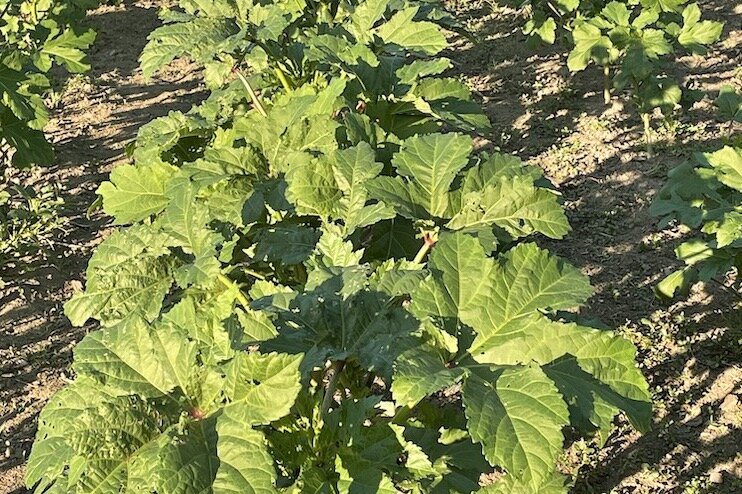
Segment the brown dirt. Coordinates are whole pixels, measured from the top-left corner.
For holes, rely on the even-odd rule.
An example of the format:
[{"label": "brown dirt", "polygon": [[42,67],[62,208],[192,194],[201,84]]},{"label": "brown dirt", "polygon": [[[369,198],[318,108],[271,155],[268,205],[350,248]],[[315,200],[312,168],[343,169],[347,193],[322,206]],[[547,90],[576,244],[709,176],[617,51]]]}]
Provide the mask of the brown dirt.
[{"label": "brown dirt", "polygon": [[124,145],[135,137],[137,129],[145,123],[172,110],[186,110],[205,95],[196,71],[184,63],[176,64],[150,81],[145,81],[138,69],[137,59],[149,33],[159,24],[157,3],[142,1],[128,1],[116,6],[104,6],[90,13],[88,24],[99,33],[89,57],[93,68],[89,74],[68,80],[53,119],[47,130],[56,148],[56,163],[50,168],[28,173],[27,182],[31,185],[42,180],[57,184],[64,202],[64,230],[53,239],[49,248],[6,269],[2,278],[9,283],[0,293],[0,493],[23,493],[23,466],[33,441],[38,413],[46,402],[66,381],[73,346],[92,328],[72,328],[62,313],[62,305],[72,291],[81,285],[84,269],[92,249],[108,233],[107,219],[99,213],[87,219],[86,211],[95,199],[95,190],[113,166],[125,160]]},{"label": "brown dirt", "polygon": [[[640,364],[649,381],[655,400],[654,429],[642,437],[622,422],[603,448],[586,441],[575,442],[562,460],[564,472],[578,477],[573,493],[742,493],[742,405],[742,315],[739,300],[718,286],[698,287],[686,301],[669,304],[657,299],[652,291],[657,282],[680,265],[672,251],[684,234],[677,230],[660,231],[648,211],[652,198],[665,181],[667,171],[697,152],[717,149],[727,125],[717,120],[713,105],[708,98],[677,118],[676,125],[663,127],[659,117],[653,122],[658,131],[655,157],[647,158],[639,117],[627,101],[615,93],[610,108],[603,103],[601,71],[593,67],[572,76],[566,68],[566,46],[528,48],[515,10],[475,0],[448,2],[479,40],[474,44],[460,39],[450,52],[460,77],[465,78],[479,95],[494,125],[494,133],[481,146],[514,153],[532,164],[542,167],[563,195],[573,230],[565,240],[544,242],[546,246],[579,267],[590,276],[597,291],[580,316],[616,328],[636,342],[640,349]],[[738,6],[732,1],[703,2],[702,8],[707,18],[727,21],[721,43],[705,57],[681,57],[676,75],[713,95],[726,83],[742,89],[742,33]]]}]

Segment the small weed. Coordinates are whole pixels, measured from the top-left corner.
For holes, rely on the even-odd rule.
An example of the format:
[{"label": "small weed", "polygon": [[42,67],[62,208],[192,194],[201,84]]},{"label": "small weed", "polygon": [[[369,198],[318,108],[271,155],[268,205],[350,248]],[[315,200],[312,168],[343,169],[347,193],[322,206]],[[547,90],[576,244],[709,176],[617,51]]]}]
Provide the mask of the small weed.
[{"label": "small weed", "polygon": [[16,259],[27,255],[49,241],[53,233],[61,227],[62,223],[60,212],[63,202],[55,188],[51,185],[44,185],[38,188],[30,187],[25,187],[19,184],[5,184],[0,186],[0,264],[10,259]]}]

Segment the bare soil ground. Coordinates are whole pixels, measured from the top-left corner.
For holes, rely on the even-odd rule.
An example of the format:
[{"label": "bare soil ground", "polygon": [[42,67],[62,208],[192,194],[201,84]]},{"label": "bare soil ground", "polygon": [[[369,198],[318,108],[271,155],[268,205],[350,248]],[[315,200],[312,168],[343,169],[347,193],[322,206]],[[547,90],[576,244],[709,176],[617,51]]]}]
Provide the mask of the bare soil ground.
[{"label": "bare soil ground", "polygon": [[[566,69],[565,46],[529,48],[519,29],[521,22],[515,10],[474,0],[450,0],[449,5],[478,37],[478,43],[458,40],[448,55],[456,64],[456,75],[467,80],[478,94],[494,124],[494,132],[481,142],[482,147],[502,149],[542,167],[563,193],[573,230],[566,240],[546,243],[548,247],[584,270],[592,279],[597,292],[581,315],[618,329],[639,345],[641,365],[652,386],[656,405],[654,430],[641,437],[622,422],[602,448],[589,441],[576,441],[561,460],[563,472],[578,476],[574,493],[742,493],[742,315],[738,301],[718,286],[699,287],[688,301],[669,303],[656,299],[651,288],[678,265],[672,250],[684,234],[659,230],[647,210],[667,171],[697,151],[710,150],[720,144],[723,130],[708,99],[678,118],[677,123],[660,129],[656,157],[646,158],[638,115],[617,96],[609,109],[602,102],[602,73],[593,69],[571,76]],[[107,234],[107,219],[100,215],[87,219],[84,212],[95,199],[95,189],[114,165],[125,160],[123,148],[143,123],[172,109],[186,109],[205,95],[195,71],[181,63],[148,82],[141,77],[136,60],[149,32],[157,25],[155,2],[129,1],[120,6],[100,8],[91,14],[89,23],[100,34],[91,55],[92,73],[69,82],[51,129],[57,150],[57,164],[42,179],[57,181],[66,202],[66,232],[47,250],[15,269],[12,283],[0,292],[0,494],[26,492],[22,485],[23,465],[32,443],[38,413],[50,396],[65,383],[73,347],[90,328],[72,328],[60,310],[71,291],[80,286],[91,249]],[[683,57],[679,74],[712,94],[726,83],[742,89],[740,8],[733,2],[716,0],[700,5],[710,16],[727,22],[721,44],[705,58]]]},{"label": "bare soil ground", "polygon": [[176,64],[150,81],[143,80],[137,60],[148,34],[159,24],[157,13],[162,2],[126,1],[117,6],[104,6],[90,13],[88,23],[99,34],[89,56],[93,68],[90,73],[69,79],[62,90],[62,98],[52,122],[47,130],[56,148],[56,161],[53,167],[30,173],[27,182],[49,181],[56,184],[64,201],[64,229],[47,249],[14,265],[1,276],[9,284],[0,291],[0,466],[0,493],[23,493],[23,467],[34,437],[38,413],[46,402],[65,382],[74,346],[92,327],[72,328],[62,312],[62,305],[74,289],[82,285],[85,267],[93,247],[106,236],[108,219],[99,214],[86,218],[86,211],[95,200],[95,191],[113,166],[125,160],[124,145],[133,139],[140,126],[172,110],[185,110],[205,96],[198,72],[185,64]]}]

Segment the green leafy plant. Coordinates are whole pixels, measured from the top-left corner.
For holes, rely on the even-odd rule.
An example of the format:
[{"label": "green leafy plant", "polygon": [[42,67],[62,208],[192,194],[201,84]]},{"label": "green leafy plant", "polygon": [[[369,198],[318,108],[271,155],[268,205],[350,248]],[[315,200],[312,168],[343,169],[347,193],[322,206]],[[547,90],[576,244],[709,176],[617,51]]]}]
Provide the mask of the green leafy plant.
[{"label": "green leafy plant", "polygon": [[677,291],[686,292],[695,282],[715,280],[734,269],[738,272],[742,266],[742,148],[726,146],[716,152],[696,154],[693,161],[684,163],[670,172],[668,181],[652,204],[651,213],[662,217],[661,226],[675,221],[697,232],[697,236],[681,244],[676,250],[677,257],[685,263],[686,267],[673,272],[657,286],[658,293],[666,297],[672,297]]},{"label": "green leafy plant", "polygon": [[706,54],[708,46],[720,39],[723,23],[701,19],[701,11],[698,4],[682,0],[667,2],[652,0],[628,1],[576,1],[528,2],[529,18],[523,30],[532,38],[549,43],[555,42],[557,32],[562,31],[567,45],[571,48],[567,63],[570,72],[580,72],[592,63],[604,68],[604,100],[608,105],[613,89],[626,90],[642,117],[648,153],[652,154],[651,114],[658,107],[667,119],[678,106],[688,106],[703,95],[698,91],[683,87],[672,75],[671,65],[677,50],[699,55]]},{"label": "green leafy plant", "polygon": [[[77,377],[43,409],[25,480],[39,492],[398,492],[564,492],[569,481],[555,471],[568,427],[582,434],[608,433],[619,410],[640,430],[647,430],[652,413],[647,385],[634,362],[635,347],[614,333],[581,325],[566,311],[585,302],[592,290],[581,272],[525,239],[537,235],[560,239],[570,230],[557,193],[549,188],[540,171],[509,155],[473,153],[474,139],[461,133],[439,133],[440,126],[459,126],[471,112],[445,114],[399,99],[402,89],[441,72],[445,62],[415,56],[416,24],[407,22],[393,25],[397,42],[367,41],[335,28],[350,52],[372,54],[331,65],[341,49],[323,51],[315,77],[299,78],[300,72],[284,71],[285,84],[274,70],[229,77],[189,114],[175,113],[144,126],[130,150],[133,163],[116,168],[99,190],[103,208],[121,227],[97,248],[88,265],[86,288],[65,304],[65,313],[78,327],[93,318],[101,324],[76,347],[73,368]],[[310,31],[327,29],[326,17],[347,11],[366,20],[367,33],[378,33],[408,8],[379,3],[314,5],[298,49],[313,43]],[[506,475],[483,488],[479,478],[496,470]],[[248,34],[262,21],[260,16],[241,28]],[[275,68],[287,68],[290,59],[274,58]]]},{"label": "green leafy plant", "polygon": [[[204,78],[212,88],[221,88],[230,83],[239,98],[244,98],[243,84],[248,83],[267,90],[278,87],[288,92],[306,84],[317,85],[333,83],[351,109],[357,106],[372,120],[377,120],[385,132],[403,137],[434,130],[443,122],[456,129],[480,131],[489,129],[489,123],[476,103],[471,101],[471,93],[466,85],[453,78],[439,77],[452,64],[445,58],[428,59],[446,47],[445,31],[441,28],[454,22],[431,3],[375,1],[365,2],[300,2],[282,1],[239,5],[223,0],[206,8],[199,2],[182,1],[183,12],[165,11],[162,17],[167,24],[154,31],[141,56],[143,72],[147,76],[175,58],[183,56],[204,65]],[[222,108],[229,91],[221,92]],[[249,77],[240,79],[242,71]]]},{"label": "green leafy plant", "polygon": [[535,0],[519,1],[515,0],[512,4],[525,12],[527,20],[522,30],[529,37],[529,41],[533,46],[539,43],[554,44],[557,38],[568,38],[573,22],[579,18],[591,18],[598,14],[606,4],[606,0]]},{"label": "green leafy plant", "polygon": [[[574,46],[568,58],[568,66],[571,71],[581,71],[591,62],[604,66],[605,80],[605,98],[608,103],[612,84],[619,89],[629,88],[632,99],[642,117],[648,153],[652,155],[651,128],[651,113],[658,107],[667,118],[684,99],[693,98],[695,93],[687,89],[683,91],[677,81],[667,74],[662,64],[663,59],[673,54],[675,46],[695,54],[705,54],[708,46],[719,39],[723,25],[719,22],[701,20],[701,11],[696,3],[683,6],[683,3],[642,2],[639,8],[630,9],[626,4],[613,0],[605,6],[598,15],[589,19],[575,21],[573,33]],[[611,81],[611,72],[615,67],[615,74]]]},{"label": "green leafy plant", "polygon": [[61,225],[60,210],[63,203],[52,186],[48,185],[36,189],[17,185],[5,185],[0,188],[0,262],[6,261],[12,258],[22,257],[38,249],[39,245],[44,243]]},{"label": "green leafy plant", "polygon": [[42,97],[52,84],[46,75],[55,64],[75,74],[89,69],[84,52],[93,42],[95,34],[92,30],[80,31],[76,26],[87,10],[98,3],[91,0],[59,1],[49,0],[8,0],[0,3],[0,34],[2,38],[0,49],[0,141],[4,162],[19,167],[50,164],[53,159],[53,149],[43,135],[43,129],[48,120],[48,113]]},{"label": "green leafy plant", "polygon": [[687,266],[670,274],[657,285],[656,291],[661,297],[671,298],[677,293],[687,293],[691,286],[698,282],[717,281],[734,270],[739,273],[742,262],[742,149],[733,136],[734,125],[739,121],[742,104],[742,99],[732,86],[725,85],[715,100],[721,118],[729,121],[729,132],[726,137],[727,145],[712,153],[696,153],[693,158],[669,172],[667,182],[657,195],[650,209],[651,214],[661,217],[660,226],[664,227],[674,223],[682,225],[694,233],[693,238],[679,245],[674,252]]},{"label": "green leafy plant", "polygon": [[[721,117],[728,122],[728,131],[725,137],[728,143],[732,144],[733,133],[736,125],[742,122],[742,96],[737,92],[733,86],[729,85],[723,86],[714,102],[718,109]],[[733,143],[738,145],[740,143]]]}]

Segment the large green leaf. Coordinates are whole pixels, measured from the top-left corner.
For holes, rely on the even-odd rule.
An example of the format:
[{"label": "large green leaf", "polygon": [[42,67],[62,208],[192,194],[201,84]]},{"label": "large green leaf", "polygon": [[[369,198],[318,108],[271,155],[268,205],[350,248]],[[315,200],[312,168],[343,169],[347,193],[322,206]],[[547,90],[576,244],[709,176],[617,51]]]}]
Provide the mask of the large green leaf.
[{"label": "large green leaf", "polygon": [[460,313],[466,313],[477,294],[488,289],[487,281],[495,269],[495,263],[485,255],[483,248],[475,238],[461,234],[443,234],[430,255],[428,265],[434,274],[414,292],[412,306],[413,312],[423,315],[431,314],[443,317],[458,317]]},{"label": "large green leaf", "polygon": [[418,327],[418,322],[406,311],[389,303],[392,297],[383,293],[360,289],[367,283],[364,272],[344,267],[337,276],[328,272],[328,277],[315,288],[295,297],[286,311],[277,307],[271,309],[278,312],[274,321],[279,333],[277,337],[266,344],[266,348],[289,353],[306,353],[305,368],[322,364],[327,360],[355,360],[364,368],[383,376],[390,376],[394,359],[406,348],[407,340]]},{"label": "large green leaf", "polygon": [[703,153],[706,162],[712,166],[716,171],[718,180],[722,183],[738,191],[742,192],[742,148],[738,148],[729,146],[724,146],[723,148],[713,153]]},{"label": "large green leaf", "polygon": [[440,390],[456,383],[465,374],[462,368],[448,368],[442,358],[435,353],[433,349],[422,346],[407,351],[398,357],[394,366],[394,378],[392,384],[392,392],[396,401],[402,405],[413,407],[424,398]]},{"label": "large green leaf", "polygon": [[569,491],[570,483],[569,479],[562,474],[554,472],[553,476],[540,485],[535,489],[530,485],[523,482],[515,476],[509,475],[499,479],[493,484],[486,485],[478,492],[481,494],[511,494],[516,492],[524,494],[567,494]]},{"label": "large green leaf", "polygon": [[172,261],[163,258],[145,257],[140,260],[128,262],[88,280],[85,291],[74,295],[64,306],[66,314],[74,326],[81,326],[92,317],[106,323],[114,323],[126,317],[133,312],[139,311],[148,319],[155,319],[161,308],[162,302],[172,283]]},{"label": "large green leaf", "polygon": [[405,140],[399,152],[394,156],[392,163],[403,178],[392,179],[385,177],[371,180],[370,185],[375,196],[390,205],[399,206],[403,213],[416,215],[418,209],[423,209],[433,216],[444,217],[449,207],[449,190],[456,175],[468,162],[468,157],[472,147],[471,137],[455,134],[434,134],[415,137]]},{"label": "large green leaf", "polygon": [[380,174],[383,166],[375,161],[375,153],[369,144],[364,142],[356,146],[333,154],[333,169],[335,180],[343,195],[338,204],[338,216],[344,221],[346,236],[359,228],[371,225],[383,220],[392,218],[395,214],[391,209],[380,203],[367,205],[368,195],[366,188],[366,183]]},{"label": "large green leaf", "polygon": [[634,426],[641,431],[649,430],[652,413],[650,396],[646,382],[636,364],[636,350],[630,342],[609,332],[568,324],[551,321],[544,317],[535,316],[521,322],[519,330],[505,335],[490,342],[489,350],[475,356],[476,361],[502,365],[526,364],[533,362],[546,365],[545,369],[570,404],[572,421],[588,433],[592,427],[606,428],[619,410],[624,410]]},{"label": "large green leaf", "polygon": [[541,309],[566,309],[576,306],[585,301],[592,291],[586,278],[576,269],[565,265],[555,257],[531,244],[519,245],[497,260],[487,257],[483,248],[477,239],[460,233],[442,236],[431,255],[430,262],[434,275],[413,294],[413,308],[420,313],[434,314],[445,317],[457,317],[477,331],[477,336],[470,351],[475,353],[491,347],[490,341],[517,330],[522,322]]},{"label": "large green leaf", "polygon": [[183,392],[191,391],[192,374],[196,361],[196,349],[194,344],[181,335],[163,326],[153,330],[145,320],[135,314],[105,330],[91,333],[76,347],[74,367],[76,372],[91,376],[104,385],[121,392],[135,394],[147,398],[167,397],[177,386]]},{"label": "large green leaf", "polygon": [[419,7],[410,7],[395,13],[389,21],[381,25],[376,31],[379,37],[387,43],[397,45],[410,51],[418,51],[428,55],[435,55],[448,45],[442,31],[437,25],[427,21],[415,21],[414,17],[418,14]]},{"label": "large green leaf", "polygon": [[264,435],[260,432],[252,429],[249,424],[230,414],[226,413],[218,417],[216,430],[219,437],[217,445],[219,464],[212,488],[214,493],[239,493],[272,494],[278,492],[274,486],[276,475],[272,458],[267,447]]},{"label": "large green leaf", "polygon": [[609,51],[612,47],[611,39],[603,35],[600,29],[592,24],[583,21],[577,24],[573,31],[573,37],[575,45],[570,53],[567,61],[567,65],[570,71],[576,72],[585,69],[591,60],[595,60],[604,65],[608,61]]},{"label": "large green leaf", "polygon": [[167,181],[175,171],[173,167],[165,164],[154,163],[148,166],[140,166],[124,165],[114,168],[110,175],[109,181],[101,183],[97,193],[103,198],[103,207],[105,212],[114,217],[116,224],[126,224],[140,221],[163,210],[167,205],[169,200],[165,193],[165,188]]},{"label": "large green leaf", "polygon": [[187,55],[197,60],[211,53],[218,51],[220,44],[225,42],[230,35],[234,34],[235,26],[230,22],[224,19],[215,19],[204,17],[197,17],[184,22],[165,25],[154,30],[148,37],[148,43],[144,48],[140,57],[141,68],[145,77],[149,78],[159,69],[168,64],[178,57]]},{"label": "large green leaf", "polygon": [[519,326],[540,310],[555,310],[572,308],[581,304],[591,295],[592,290],[586,277],[577,270],[533,244],[520,244],[501,257],[481,283],[483,288],[477,291],[460,315],[461,320],[477,330],[477,336],[470,350],[473,354],[489,350],[498,338],[518,330]]},{"label": "large green leaf", "polygon": [[303,355],[269,354],[265,355],[240,353],[227,366],[223,392],[229,400],[224,413],[241,423],[258,424],[266,424],[287,414],[292,406],[301,387],[299,369]]},{"label": "large green leaf", "polygon": [[479,191],[468,191],[466,186],[462,193],[462,205],[447,225],[450,229],[474,229],[496,225],[515,238],[526,236],[538,231],[551,238],[561,238],[569,232],[570,228],[567,219],[555,193],[546,189],[536,187],[530,176],[517,176],[510,179],[504,178],[493,185],[489,185]]},{"label": "large green leaf", "polygon": [[63,32],[57,36],[47,40],[41,49],[41,53],[53,57],[70,72],[77,73],[83,73],[90,69],[90,65],[86,63],[86,56],[83,50],[89,48],[95,39],[96,33],[89,29],[78,36],[72,29]]},{"label": "large green leaf", "polygon": [[704,55],[707,51],[706,46],[715,42],[720,38],[723,27],[723,23],[706,20],[701,21],[701,12],[698,4],[693,3],[685,7],[682,14],[683,20],[683,26],[677,38],[678,42],[693,53]]},{"label": "large green leaf", "polygon": [[475,441],[481,443],[486,457],[493,464],[504,467],[509,473],[534,492],[549,478],[561,450],[564,439],[561,429],[569,423],[567,406],[554,384],[541,369],[534,367],[523,367],[491,371],[480,371],[466,380],[462,393],[470,434]]},{"label": "large green leaf", "polygon": [[[635,349],[629,342],[610,333],[549,320],[541,311],[546,310],[567,309],[580,304],[591,294],[591,288],[582,274],[532,244],[518,245],[496,260],[488,257],[477,239],[460,233],[442,235],[428,261],[433,275],[413,294],[413,309],[418,316],[430,315],[448,318],[455,317],[473,329],[475,335],[468,352],[480,364],[515,366],[535,363],[545,365],[551,388],[555,383],[560,392],[569,403],[572,422],[587,432],[608,425],[619,410],[625,410],[637,428],[644,430],[648,429],[651,413],[647,384],[635,364]],[[538,467],[541,473],[531,472],[526,475],[545,475],[546,462]],[[461,344],[468,344],[461,334],[457,334]],[[472,389],[471,376],[464,386]],[[535,489],[541,480],[532,482],[531,489]],[[446,370],[442,364],[438,364],[440,370]]]}]

